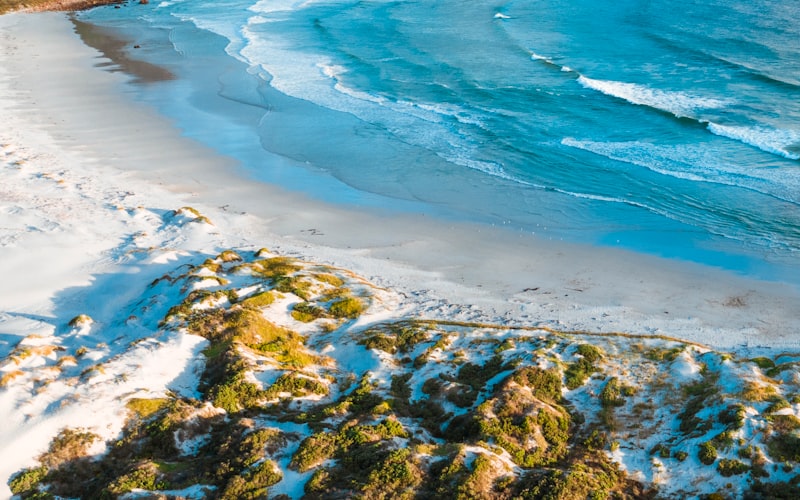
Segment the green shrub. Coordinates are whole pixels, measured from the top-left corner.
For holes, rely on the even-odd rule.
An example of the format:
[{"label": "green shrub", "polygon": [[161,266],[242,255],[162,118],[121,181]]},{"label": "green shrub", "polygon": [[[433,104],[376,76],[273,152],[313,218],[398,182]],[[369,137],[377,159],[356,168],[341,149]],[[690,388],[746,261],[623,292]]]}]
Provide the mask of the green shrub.
[{"label": "green shrub", "polygon": [[294,305],[291,314],[295,320],[308,323],[320,318],[327,316],[326,311],[320,307],[306,302],[302,302]]},{"label": "green shrub", "polygon": [[434,377],[426,379],[421,388],[422,392],[425,394],[433,396],[440,394],[443,386],[443,382],[439,378]]},{"label": "green shrub", "polygon": [[16,495],[22,495],[26,493],[32,493],[46,476],[48,471],[47,467],[41,466],[40,467],[25,469],[12,476],[9,485],[12,493]]},{"label": "green shrub", "polygon": [[659,443],[653,447],[650,451],[650,455],[657,455],[662,458],[669,458],[671,455],[671,451],[669,447],[661,443]]},{"label": "green shrub", "polygon": [[725,477],[742,474],[748,471],[751,468],[743,462],[733,459],[721,459],[718,464],[717,468],[720,474]]},{"label": "green shrub", "polygon": [[576,349],[576,353],[582,356],[586,360],[590,363],[594,363],[602,359],[603,355],[601,350],[595,346],[588,344],[579,344]]},{"label": "green shrub", "polygon": [[730,429],[736,430],[743,428],[746,411],[744,405],[740,404],[734,404],[729,406],[718,415],[719,422],[725,425]]},{"label": "green shrub", "polygon": [[680,346],[669,349],[661,347],[656,347],[645,352],[644,356],[648,359],[659,362],[665,361],[670,362],[674,361],[680,354],[684,350],[684,346]]},{"label": "green shrub", "polygon": [[300,277],[293,276],[289,277],[285,276],[280,276],[274,279],[274,289],[283,293],[292,293],[303,300],[307,301],[311,299],[310,289],[312,284]]},{"label": "green shrub", "polygon": [[268,306],[274,302],[275,298],[273,291],[265,291],[250,296],[245,299],[241,301],[241,305],[245,307],[254,308],[262,308]]},{"label": "green shrub", "polygon": [[295,264],[295,259],[288,257],[274,257],[253,262],[253,266],[256,273],[262,277],[269,278],[276,278],[293,274],[301,269],[299,265]]},{"label": "green shrub", "polygon": [[769,440],[767,449],[771,457],[779,461],[791,461],[800,462],[800,437],[793,434],[777,434]]},{"label": "green shrub", "polygon": [[160,481],[158,477],[158,468],[151,462],[147,462],[129,473],[123,475],[114,480],[108,487],[108,491],[114,495],[118,496],[136,489],[151,490],[160,490],[167,489],[168,485],[164,481]]},{"label": "green shrub", "polygon": [[136,414],[137,417],[141,419],[146,419],[155,414],[164,408],[169,404],[169,399],[163,398],[131,398],[126,403],[126,407],[131,411]]},{"label": "green shrub", "polygon": [[299,472],[305,472],[315,467],[334,455],[336,449],[337,439],[336,435],[329,433],[319,433],[310,436],[302,441],[298,449],[292,457],[289,467]]},{"label": "green shrub", "polygon": [[408,434],[400,422],[393,418],[387,418],[380,423],[374,428],[380,438],[384,440],[396,437],[408,438]]},{"label": "green shrub", "polygon": [[575,362],[569,364],[565,372],[565,383],[568,389],[573,390],[583,385],[591,374],[595,369],[591,362],[584,358],[580,358]]},{"label": "green shrub", "polygon": [[611,377],[608,381],[601,392],[600,397],[601,405],[606,408],[625,405],[625,400],[621,394],[621,389],[619,381],[617,377]]},{"label": "green shrub", "polygon": [[423,481],[419,469],[415,465],[408,449],[401,449],[390,452],[388,456],[369,473],[363,488],[365,498],[410,498],[408,490],[417,486]]},{"label": "green shrub", "polygon": [[278,483],[282,478],[281,473],[275,470],[276,468],[273,462],[266,460],[241,474],[233,476],[229,479],[221,498],[227,500],[256,500],[267,497],[268,487]]},{"label": "green shrub", "polygon": [[755,364],[760,368],[766,370],[775,367],[775,362],[767,357],[758,357],[748,360]]},{"label": "green shrub", "polygon": [[214,406],[224,409],[227,413],[231,414],[236,413],[242,410],[257,407],[260,401],[265,398],[263,391],[254,384],[243,379],[242,375],[236,375],[230,380],[216,387],[212,394],[212,399]]},{"label": "green shrub", "polygon": [[715,446],[709,441],[708,441],[701,444],[698,451],[698,457],[701,462],[706,465],[711,465],[716,461],[717,457],[717,450]]},{"label": "green shrub", "polygon": [[363,333],[364,338],[358,342],[370,349],[377,349],[392,354],[399,353],[407,353],[414,349],[418,344],[427,340],[429,336],[428,330],[422,325],[412,322],[404,322],[384,324],[372,327],[367,330]]},{"label": "green shrub", "polygon": [[408,385],[408,381],[412,378],[413,373],[407,373],[402,375],[393,375],[391,381],[390,394],[395,397],[406,401],[411,395],[411,390]]},{"label": "green shrub", "polygon": [[697,413],[708,407],[707,400],[719,392],[719,387],[716,385],[717,375],[704,377],[703,380],[689,384],[683,387],[683,392],[688,398],[684,404],[683,410],[678,416],[679,422],[679,430],[684,433],[689,433],[698,430],[702,432],[709,429],[713,424],[710,420],[704,421],[697,416]]},{"label": "green shrub", "polygon": [[583,441],[583,445],[590,450],[600,450],[605,448],[608,442],[608,438],[606,434],[596,429],[594,429],[590,435]]},{"label": "green shrub", "polygon": [[314,276],[318,281],[332,285],[334,287],[340,287],[344,284],[344,280],[339,277],[332,274],[324,273],[314,274]]},{"label": "green shrub", "polygon": [[324,468],[320,468],[315,471],[310,479],[304,486],[304,491],[306,494],[319,493],[324,493],[328,489],[331,476],[330,472]]},{"label": "green shrub", "polygon": [[531,388],[535,397],[549,401],[557,401],[561,400],[562,381],[559,373],[554,370],[544,370],[537,367],[529,366],[517,370],[511,377],[512,380],[523,386]]},{"label": "green shrub", "polygon": [[348,297],[335,301],[330,306],[330,314],[336,318],[356,319],[360,316],[364,309],[363,303],[358,299],[354,297]]},{"label": "green shrub", "polygon": [[293,373],[282,374],[265,392],[264,396],[269,399],[276,397],[282,393],[290,393],[295,397],[300,397],[312,394],[324,395],[328,393],[328,389],[326,385],[316,380],[307,377],[303,377]]}]

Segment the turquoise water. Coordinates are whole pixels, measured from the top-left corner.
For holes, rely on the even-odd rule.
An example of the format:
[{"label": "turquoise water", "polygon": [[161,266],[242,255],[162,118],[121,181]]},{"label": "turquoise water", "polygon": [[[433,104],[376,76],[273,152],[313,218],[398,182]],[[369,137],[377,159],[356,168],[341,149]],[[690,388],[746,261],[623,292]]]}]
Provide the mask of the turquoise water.
[{"label": "turquoise water", "polygon": [[[329,201],[368,206],[374,204],[499,225],[552,238],[609,245],[710,264],[753,275],[800,284],[800,23],[800,4],[775,0],[480,1],[243,1],[203,2],[189,0],[93,10],[80,16],[83,20],[124,30],[147,42],[130,54],[171,68],[177,79],[135,86],[136,97],[157,106],[189,135],[239,159],[253,178],[285,185]],[[292,160],[290,165],[272,160],[277,156]]]}]

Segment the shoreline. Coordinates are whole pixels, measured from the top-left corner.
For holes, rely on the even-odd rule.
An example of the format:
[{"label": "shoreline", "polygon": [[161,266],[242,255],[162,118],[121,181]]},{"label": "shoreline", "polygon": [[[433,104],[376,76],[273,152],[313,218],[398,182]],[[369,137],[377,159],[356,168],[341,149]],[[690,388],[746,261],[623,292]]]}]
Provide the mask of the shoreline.
[{"label": "shoreline", "polygon": [[250,181],[234,162],[179,134],[166,119],[120,95],[129,76],[97,69],[106,60],[81,43],[64,14],[11,14],[19,25],[43,20],[54,26],[46,34],[18,28],[14,35],[35,37],[20,44],[17,54],[3,54],[7,69],[19,77],[14,86],[27,91],[28,99],[14,99],[15,112],[28,126],[43,129],[63,148],[77,152],[143,186],[157,185],[218,221],[243,244],[268,243],[281,252],[352,269],[380,285],[404,290],[411,302],[447,303],[454,319],[511,321],[523,325],[542,325],[560,329],[605,332],[653,333],[674,336],[724,349],[772,348],[787,349],[800,345],[793,332],[800,331],[800,320],[790,313],[800,305],[799,292],[787,284],[755,281],[713,268],[607,248],[548,241],[487,226],[434,220],[424,215],[367,213],[327,204],[276,187]]},{"label": "shoreline", "polygon": [[[0,15],[0,119],[8,127],[0,131],[0,288],[0,406],[5,425],[0,434],[6,453],[0,453],[0,497],[11,493],[5,482],[24,467],[35,466],[55,435],[65,428],[90,429],[102,439],[87,453],[102,456],[105,443],[118,439],[130,414],[129,402],[170,397],[196,398],[208,341],[185,330],[160,326],[190,290],[213,289],[227,281],[208,282],[210,277],[230,279],[232,288],[259,291],[222,256],[229,249],[260,257],[264,246],[276,255],[295,257],[315,273],[333,273],[373,294],[367,315],[343,324],[338,337],[313,332],[314,325],[292,321],[292,293],[277,299],[269,319],[308,335],[316,354],[335,357],[343,373],[370,374],[388,390],[398,370],[411,369],[405,360],[367,350],[355,340],[369,328],[407,320],[452,331],[460,340],[433,359],[426,369],[409,371],[410,376],[434,376],[434,371],[459,367],[456,356],[478,352],[473,362],[490,359],[502,339],[533,339],[512,352],[524,361],[549,332],[563,343],[549,355],[571,359],[572,337],[604,346],[611,357],[645,356],[644,346],[669,346],[674,338],[689,346],[676,362],[659,364],[651,373],[664,398],[680,394],[681,384],[697,380],[705,364],[720,373],[731,395],[743,393],[725,377],[758,378],[754,360],[740,359],[732,369],[727,354],[706,351],[705,346],[746,357],[768,354],[791,367],[797,355],[779,356],[784,351],[800,352],[799,292],[787,284],[748,280],[720,270],[618,250],[546,241],[484,225],[448,222],[420,215],[357,211],[249,180],[241,165],[184,136],[169,121],[124,93],[132,76],[108,70],[109,60],[82,42],[64,13]],[[656,406],[665,413],[661,433],[611,452],[611,458],[646,483],[657,483],[651,449],[671,432],[684,400],[679,396],[675,406]],[[576,390],[576,401],[591,405],[609,377],[640,377],[640,369],[611,363],[607,374]],[[290,471],[287,457],[281,466],[287,478],[279,491],[298,497],[309,476]],[[698,469],[692,456],[664,485],[665,491],[680,491],[686,471]],[[700,471],[720,488],[730,481],[710,468]],[[265,386],[275,382],[278,372],[258,372]],[[200,264],[216,257],[221,277]],[[793,372],[782,375],[794,388]]]}]

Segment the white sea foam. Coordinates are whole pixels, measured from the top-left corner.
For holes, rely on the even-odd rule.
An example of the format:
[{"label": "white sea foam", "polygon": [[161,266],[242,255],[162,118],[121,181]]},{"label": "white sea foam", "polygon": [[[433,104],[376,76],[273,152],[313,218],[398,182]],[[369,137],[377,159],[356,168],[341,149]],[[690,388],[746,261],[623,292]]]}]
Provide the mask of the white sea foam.
[{"label": "white sea foam", "polygon": [[789,175],[784,171],[754,168],[750,165],[725,161],[726,151],[705,144],[661,145],[638,141],[612,142],[582,140],[568,137],[561,141],[562,145],[586,151],[614,160],[642,167],[662,175],[697,182],[706,182],[749,189],[764,194],[793,203],[800,203],[800,176]]},{"label": "white sea foam", "polygon": [[726,126],[710,122],[707,129],[717,135],[736,140],[757,148],[769,153],[777,155],[793,160],[800,160],[800,154],[790,151],[790,147],[800,151],[800,130],[777,129],[764,126]]},{"label": "white sea foam", "polygon": [[673,114],[679,117],[696,118],[697,111],[705,109],[718,109],[730,104],[729,100],[720,99],[697,96],[682,92],[661,90],[638,84],[605,80],[597,80],[581,75],[578,79],[579,83],[586,88],[598,91],[604,94],[619,98],[634,104],[646,106]]},{"label": "white sea foam", "polygon": [[313,3],[313,0],[261,0],[251,7],[249,10],[266,14],[281,12],[292,11],[307,5]]},{"label": "white sea foam", "polygon": [[510,19],[511,17],[502,13],[499,12],[494,15],[494,19]]},{"label": "white sea foam", "polygon": [[720,182],[719,170],[714,168],[701,168],[684,160],[695,156],[684,147],[662,147],[637,141],[617,142],[608,142],[585,140],[578,140],[568,136],[561,141],[562,145],[590,152],[611,159],[640,166],[661,174],[692,181],[707,181]]}]

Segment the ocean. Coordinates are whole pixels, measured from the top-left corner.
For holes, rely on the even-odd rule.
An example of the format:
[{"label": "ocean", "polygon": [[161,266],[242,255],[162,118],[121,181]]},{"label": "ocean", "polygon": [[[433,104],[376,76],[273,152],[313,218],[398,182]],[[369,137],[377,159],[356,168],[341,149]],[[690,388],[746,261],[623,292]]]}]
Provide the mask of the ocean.
[{"label": "ocean", "polygon": [[[247,176],[331,202],[371,209],[424,213],[440,218],[501,226],[546,238],[622,248],[721,267],[746,275],[800,284],[800,23],[800,3],[777,0],[628,0],[395,1],[185,0],[103,7],[77,14],[76,29],[91,44],[85,23],[110,28],[136,42],[123,48],[127,57],[159,66],[172,73],[170,78],[134,78],[125,91],[169,117],[188,136],[238,160]],[[113,71],[120,68],[104,59],[98,63]]]}]

